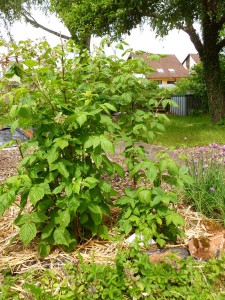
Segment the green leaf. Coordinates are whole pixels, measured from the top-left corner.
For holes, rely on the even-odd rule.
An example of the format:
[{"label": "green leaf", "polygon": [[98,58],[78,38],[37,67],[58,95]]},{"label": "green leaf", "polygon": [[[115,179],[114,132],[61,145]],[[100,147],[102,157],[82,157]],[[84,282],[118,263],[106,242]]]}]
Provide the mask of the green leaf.
[{"label": "green leaf", "polygon": [[104,151],[104,152],[109,153],[110,153],[114,154],[115,150],[113,143],[106,137],[104,135],[100,135],[101,146]]},{"label": "green leaf", "polygon": [[156,243],[161,247],[163,247],[166,243],[167,242],[163,239],[159,237],[156,238]]},{"label": "green leaf", "polygon": [[174,212],[169,212],[171,213],[167,215],[166,218],[166,225],[170,225],[171,223],[177,226],[183,226],[185,225],[185,221],[184,221],[183,217],[178,214]]},{"label": "green leaf", "polygon": [[76,120],[80,126],[80,127],[87,121],[87,117],[86,113],[80,113],[76,119]]},{"label": "green leaf", "polygon": [[66,184],[65,190],[67,198],[68,197],[70,197],[72,195],[73,191],[73,185],[72,184],[68,184],[67,186]]},{"label": "green leaf", "polygon": [[129,204],[131,200],[131,198],[127,196],[123,196],[119,198],[116,203],[117,206],[123,206]]},{"label": "green leaf", "polygon": [[[67,230],[63,227],[58,227],[54,232],[53,237],[54,235],[54,240],[57,245],[62,245],[69,246],[69,245],[68,241],[70,240],[70,236]],[[69,240],[68,238],[69,236]]]},{"label": "green leaf", "polygon": [[[93,152],[91,156],[97,168],[99,168],[101,166],[102,162],[103,158],[102,160],[102,156],[97,154],[98,155],[94,155]],[[99,142],[100,144],[100,139]]]},{"label": "green leaf", "polygon": [[102,221],[102,211],[100,207],[96,204],[92,203],[90,203],[89,202],[88,207],[89,212],[90,210],[91,216],[93,220],[96,225],[100,225]]},{"label": "green leaf", "polygon": [[58,138],[54,139],[54,147],[58,147],[63,150],[64,148],[68,147],[69,144],[67,139],[65,138],[70,138],[70,136],[66,136],[62,138]]},{"label": "green leaf", "polygon": [[55,226],[54,222],[51,222],[49,223],[43,228],[41,238],[44,239],[48,238],[52,233]]},{"label": "green leaf", "polygon": [[19,215],[14,222],[16,224],[14,225],[20,226],[26,223],[31,221],[35,223],[41,223],[47,220],[47,218],[43,213],[39,212],[35,212],[31,213],[28,213],[23,215]]},{"label": "green leaf", "polygon": [[56,148],[53,148],[48,152],[47,159],[49,165],[51,164],[58,159],[59,155],[59,153]]},{"label": "green leaf", "polygon": [[51,192],[54,194],[58,194],[62,192],[64,188],[64,184],[58,186]]},{"label": "green leaf", "polygon": [[99,225],[98,229],[98,233],[101,238],[104,239],[108,239],[110,238],[109,234],[108,229],[105,225]]},{"label": "green leaf", "polygon": [[47,242],[43,241],[39,243],[38,246],[38,253],[39,253],[41,258],[43,258],[49,255],[51,248],[49,244]]},{"label": "green leaf", "polygon": [[141,169],[145,167],[145,163],[143,162],[139,162],[141,163],[137,163],[132,169],[130,173],[131,178],[137,174],[138,174],[138,173]]},{"label": "green leaf", "polygon": [[131,208],[128,208],[124,214],[124,218],[127,219],[131,216],[132,211]]},{"label": "green leaf", "polygon": [[148,168],[145,174],[146,174],[146,176],[151,183],[154,183],[155,179],[157,178],[158,172],[157,168],[153,166],[149,167],[151,168]]},{"label": "green leaf", "polygon": [[138,193],[139,198],[142,203],[150,203],[151,199],[152,193],[150,189],[146,190],[143,190]]},{"label": "green leaf", "polygon": [[1,209],[0,210],[0,216],[3,215],[4,212],[15,202],[16,198],[16,196],[15,191],[11,190],[8,190],[8,191],[0,196]]},{"label": "green leaf", "polygon": [[83,180],[82,185],[85,186],[86,186],[90,188],[91,189],[93,188],[98,184],[99,180],[93,177],[87,177]]},{"label": "green leaf", "polygon": [[104,104],[109,110],[113,111],[117,111],[117,110],[114,105],[113,105],[109,103],[104,103]]},{"label": "green leaf", "polygon": [[120,177],[124,177],[125,173],[124,169],[119,165],[116,163],[113,164],[115,169],[117,173]]},{"label": "green leaf", "polygon": [[19,235],[21,240],[24,244],[26,246],[34,239],[37,233],[37,230],[35,224],[31,222],[26,222],[28,223],[23,224],[20,229]]},{"label": "green leaf", "polygon": [[58,170],[62,176],[65,176],[63,177],[68,178],[69,176],[69,172],[67,170],[65,165],[61,162],[59,162],[58,165]]},{"label": "green leaf", "polygon": [[163,172],[167,169],[168,161],[164,159],[163,159],[161,160],[160,160],[159,164],[159,168],[160,172]]},{"label": "green leaf", "polygon": [[35,206],[37,202],[41,200],[44,197],[45,193],[44,189],[42,187],[38,186],[33,186],[30,191],[28,196],[30,199],[32,204]]},{"label": "green leaf", "polygon": [[4,216],[3,215],[5,211],[5,208],[3,204],[1,202],[0,204],[0,216]]},{"label": "green leaf", "polygon": [[81,225],[82,223],[82,225],[86,223],[87,223],[89,218],[87,214],[86,213],[82,213],[84,214],[80,215],[79,221]]},{"label": "green leaf", "polygon": [[75,193],[79,194],[80,192],[81,185],[82,179],[81,177],[79,178],[75,181],[73,183],[73,187],[72,188],[74,193]]},{"label": "green leaf", "polygon": [[67,210],[63,211],[60,215],[61,220],[60,225],[60,226],[65,228],[66,227],[69,225],[70,221],[70,213],[68,208]]},{"label": "green leaf", "polygon": [[16,144],[16,140],[12,140],[8,142],[6,142],[0,146],[0,151],[4,149],[5,148],[9,147],[15,144]]},{"label": "green leaf", "polygon": [[101,180],[99,185],[102,191],[106,193],[109,193],[110,192],[112,188],[110,183],[104,180]]},{"label": "green leaf", "polygon": [[29,118],[31,116],[32,112],[30,108],[31,107],[26,106],[22,106],[18,111],[18,116],[24,118]]},{"label": "green leaf", "polygon": [[179,170],[178,166],[176,162],[171,160],[171,161],[168,162],[167,166],[169,174],[173,175],[177,175],[179,174]]},{"label": "green leaf", "polygon": [[74,198],[72,198],[69,202],[68,208],[71,214],[75,216],[76,213],[79,206],[80,206],[80,201],[79,203],[78,199]]},{"label": "green leaf", "polygon": [[37,62],[33,60],[29,59],[28,59],[24,61],[25,65],[29,67],[33,67],[37,65]]},{"label": "green leaf", "polygon": [[131,232],[133,228],[132,225],[131,225],[129,220],[127,220],[123,222],[122,228],[124,231],[127,236],[130,232]]}]

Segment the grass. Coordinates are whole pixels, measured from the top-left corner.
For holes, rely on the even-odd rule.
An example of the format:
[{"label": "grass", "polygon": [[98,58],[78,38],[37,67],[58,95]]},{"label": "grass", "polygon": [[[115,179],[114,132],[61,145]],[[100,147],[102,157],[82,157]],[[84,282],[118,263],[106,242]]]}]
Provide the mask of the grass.
[{"label": "grass", "polygon": [[214,142],[218,144],[225,144],[225,125],[213,125],[210,120],[210,117],[206,115],[198,116],[182,116],[168,115],[170,122],[165,124],[166,131],[161,135],[157,136],[155,140],[154,139],[154,144],[163,146],[171,148],[178,148],[184,146],[192,147],[195,146],[205,146],[210,144]]}]

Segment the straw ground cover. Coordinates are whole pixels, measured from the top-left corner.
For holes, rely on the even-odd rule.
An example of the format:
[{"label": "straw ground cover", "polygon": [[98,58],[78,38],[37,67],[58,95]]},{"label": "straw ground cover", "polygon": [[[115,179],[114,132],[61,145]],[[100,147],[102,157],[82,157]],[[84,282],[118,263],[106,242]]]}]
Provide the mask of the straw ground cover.
[{"label": "straw ground cover", "polygon": [[[19,208],[13,205],[1,220],[1,240],[0,247],[1,251],[0,262],[1,276],[0,299],[134,299],[181,299],[199,299],[200,295],[203,299],[219,299],[224,297],[224,274],[225,262],[223,258],[205,263],[190,260],[185,261],[172,258],[161,265],[150,263],[147,255],[143,254],[146,250],[138,251],[129,249],[124,239],[115,236],[115,231],[111,231],[119,212],[116,208],[112,209],[112,216],[104,220],[110,232],[111,241],[103,241],[99,239],[91,239],[82,245],[76,247],[75,251],[68,253],[57,247],[48,257],[41,259],[37,252],[37,243],[35,239],[29,247],[25,247],[17,237],[12,240],[18,230],[13,224],[15,212]],[[193,236],[200,236],[207,233],[204,223],[204,216],[192,211],[190,207],[179,206],[179,212],[185,219],[185,225],[184,230],[187,238],[181,239],[177,245],[168,244],[167,247],[180,246],[185,247],[189,239]],[[1,162],[8,161],[5,165],[6,173],[15,174],[15,161],[21,159],[18,149],[10,149],[0,153]],[[132,185],[128,176],[121,180],[117,177],[112,180],[112,184],[118,191],[122,191],[124,186]],[[115,155],[114,159],[117,163],[121,163],[121,158]],[[150,153],[154,148],[146,145]]]}]

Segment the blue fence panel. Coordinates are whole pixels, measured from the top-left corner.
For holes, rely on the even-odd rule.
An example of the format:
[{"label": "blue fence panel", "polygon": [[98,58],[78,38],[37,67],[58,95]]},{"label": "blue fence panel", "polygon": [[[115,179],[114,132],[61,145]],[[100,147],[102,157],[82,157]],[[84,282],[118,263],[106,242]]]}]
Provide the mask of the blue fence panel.
[{"label": "blue fence panel", "polygon": [[186,116],[190,114],[191,110],[196,109],[200,109],[201,107],[201,103],[195,99],[194,100],[194,95],[176,95],[171,98],[177,105],[177,107],[175,107],[171,105],[170,108],[170,112],[173,114],[181,116]]}]

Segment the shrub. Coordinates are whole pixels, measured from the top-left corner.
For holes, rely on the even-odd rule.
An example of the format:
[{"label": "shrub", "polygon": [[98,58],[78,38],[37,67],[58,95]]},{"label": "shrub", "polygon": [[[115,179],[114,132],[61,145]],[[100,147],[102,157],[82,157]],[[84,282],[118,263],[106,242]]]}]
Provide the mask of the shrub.
[{"label": "shrub", "polygon": [[[135,109],[133,105],[145,101],[146,105],[152,105],[155,91],[148,88],[148,80],[131,75],[149,72],[149,67],[140,59],[126,60],[119,59],[114,56],[108,58],[100,49],[98,55],[90,56],[88,52],[77,53],[72,42],[52,48],[45,41],[35,45],[31,41],[21,42],[19,46],[13,45],[10,53],[18,59],[10,65],[6,76],[12,76],[16,73],[20,78],[21,84],[7,95],[13,98],[10,114],[12,122],[12,132],[16,128],[35,128],[33,138],[20,147],[22,158],[18,175],[7,179],[1,187],[0,204],[0,212],[1,216],[15,201],[20,208],[15,224],[20,228],[19,235],[23,243],[27,246],[36,236],[38,240],[38,249],[41,256],[47,255],[53,245],[61,245],[67,250],[72,250],[75,245],[90,235],[98,235],[102,238],[108,238],[108,228],[102,224],[103,214],[110,214],[109,205],[112,205],[111,198],[115,194],[109,182],[104,179],[107,174],[110,178],[116,173],[123,177],[124,170],[117,164],[112,162],[108,157],[108,153],[114,153],[114,139],[123,138],[129,147],[139,140],[149,141],[153,139],[156,132],[162,130],[163,117],[158,117],[151,112]],[[115,111],[120,105],[121,115],[118,122],[112,122],[111,111]]]},{"label": "shrub", "polygon": [[178,81],[174,90],[175,95],[176,94],[192,94],[194,98],[194,100],[200,103],[201,105],[199,110],[191,112],[195,115],[197,114],[204,113],[208,112],[208,107],[207,94],[205,82],[204,77],[202,64],[201,63],[196,65],[191,69],[190,76],[189,78],[185,78]]}]

